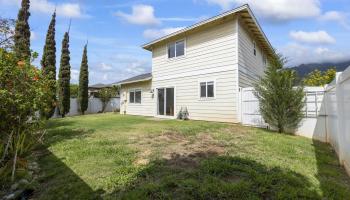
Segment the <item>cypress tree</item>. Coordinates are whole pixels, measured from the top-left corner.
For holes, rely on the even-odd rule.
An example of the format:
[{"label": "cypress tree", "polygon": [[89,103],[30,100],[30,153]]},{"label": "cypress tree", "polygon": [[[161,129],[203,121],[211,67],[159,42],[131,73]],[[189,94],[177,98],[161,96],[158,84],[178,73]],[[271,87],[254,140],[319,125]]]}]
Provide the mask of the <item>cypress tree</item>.
[{"label": "cypress tree", "polygon": [[50,91],[48,91],[50,94],[47,100],[47,107],[48,108],[42,109],[41,113],[43,117],[49,118],[53,115],[55,110],[56,94],[56,49],[55,34],[56,12],[54,12],[52,16],[51,22],[50,22],[46,37],[45,45],[43,49],[43,54],[42,58],[41,63],[43,74],[45,76],[49,79],[51,84],[49,88]]},{"label": "cypress tree", "polygon": [[270,65],[268,66],[264,76],[255,86],[255,96],[258,98],[260,106],[260,112],[266,122],[280,133],[290,130],[294,130],[299,124],[303,117],[304,97],[303,86],[294,87],[294,83],[296,82],[297,78],[295,71],[283,68],[286,62],[286,59],[280,55],[278,55],[272,59]]},{"label": "cypress tree", "polygon": [[78,99],[80,110],[84,116],[84,112],[87,110],[88,106],[88,81],[89,83],[88,76],[88,66],[87,49],[87,45],[84,46],[84,47],[81,65],[79,77],[79,82]]},{"label": "cypress tree", "polygon": [[69,36],[68,32],[65,32],[63,42],[62,40],[62,45],[59,74],[58,85],[59,110],[60,114],[63,117],[69,112],[70,108],[70,62],[69,41]]},{"label": "cypress tree", "polygon": [[14,51],[18,59],[26,60],[30,59],[31,52],[30,51],[30,35],[31,35],[28,21],[30,14],[29,9],[30,5],[30,1],[28,0],[22,0],[21,7],[18,13],[18,15],[15,28],[14,43]]}]

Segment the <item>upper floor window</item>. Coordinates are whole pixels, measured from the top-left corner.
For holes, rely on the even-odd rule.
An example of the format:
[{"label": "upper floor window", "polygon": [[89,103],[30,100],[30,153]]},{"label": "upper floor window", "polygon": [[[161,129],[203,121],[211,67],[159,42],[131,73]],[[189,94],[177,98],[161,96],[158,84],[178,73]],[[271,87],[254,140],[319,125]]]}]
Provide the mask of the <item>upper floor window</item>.
[{"label": "upper floor window", "polygon": [[132,103],[139,103],[140,105],[141,101],[141,90],[139,89],[135,89],[137,90],[133,90],[129,92],[129,102]]},{"label": "upper floor window", "polygon": [[256,57],[256,43],[257,42],[253,41],[253,53]]},{"label": "upper floor window", "polygon": [[168,58],[171,58],[183,56],[185,53],[185,41],[183,40],[181,40],[176,42],[170,43],[168,45]]},{"label": "upper floor window", "polygon": [[268,65],[267,64],[267,59],[265,54],[263,54],[262,59],[264,66]]},{"label": "upper floor window", "polygon": [[213,98],[214,96],[214,81],[210,81],[206,82],[200,82],[200,98]]}]

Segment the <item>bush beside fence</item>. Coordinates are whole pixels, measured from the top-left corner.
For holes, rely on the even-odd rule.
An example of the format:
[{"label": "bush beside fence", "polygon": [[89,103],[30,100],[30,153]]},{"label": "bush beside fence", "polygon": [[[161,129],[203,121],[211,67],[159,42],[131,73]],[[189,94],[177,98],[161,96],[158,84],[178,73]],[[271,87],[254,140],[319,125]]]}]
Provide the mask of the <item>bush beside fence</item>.
[{"label": "bush beside fence", "polygon": [[[305,87],[305,108],[304,110],[305,116],[298,129],[294,131],[295,134],[329,143],[333,146],[338,155],[341,164],[344,165],[350,176],[350,66],[343,72],[338,74],[336,79],[325,88],[321,87]],[[254,88],[243,88],[241,95],[241,118],[242,124],[250,126],[267,127],[259,112],[259,103],[257,99],[254,95]]]}]

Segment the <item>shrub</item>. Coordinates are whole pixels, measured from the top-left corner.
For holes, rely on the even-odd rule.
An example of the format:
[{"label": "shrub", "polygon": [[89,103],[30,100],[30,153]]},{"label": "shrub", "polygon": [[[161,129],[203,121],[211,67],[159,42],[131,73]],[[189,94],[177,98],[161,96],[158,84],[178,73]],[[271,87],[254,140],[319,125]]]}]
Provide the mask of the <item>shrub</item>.
[{"label": "shrub", "polygon": [[274,58],[272,58],[271,63],[265,72],[264,77],[260,79],[255,86],[255,95],[258,99],[260,104],[260,112],[266,122],[267,123],[274,128],[277,128],[279,133],[285,132],[288,129],[295,129],[299,124],[303,117],[303,113],[302,110],[304,106],[304,92],[302,86],[294,87],[297,77],[295,71],[283,68],[287,60],[280,55],[278,55]]},{"label": "shrub", "polygon": [[316,69],[308,74],[303,81],[305,85],[310,86],[323,86],[333,81],[333,80],[336,76],[336,70],[335,68],[331,68],[326,71],[322,72],[320,70]]},{"label": "shrub", "polygon": [[11,169],[12,181],[15,177],[17,167],[25,167],[25,156],[27,156],[36,140],[41,129],[42,124],[38,116],[38,110],[45,109],[45,104],[42,104],[46,98],[47,92],[49,90],[50,82],[43,77],[40,70],[29,64],[29,62],[18,61],[13,53],[0,49],[0,97],[1,101],[0,108],[0,137],[1,149],[0,166],[1,180],[6,180],[7,174],[7,169]]},{"label": "shrub", "polygon": [[97,97],[100,98],[100,99],[102,103],[102,111],[100,112],[104,112],[107,105],[111,99],[111,98],[116,96],[116,92],[115,88],[104,88],[102,89],[98,92]]}]

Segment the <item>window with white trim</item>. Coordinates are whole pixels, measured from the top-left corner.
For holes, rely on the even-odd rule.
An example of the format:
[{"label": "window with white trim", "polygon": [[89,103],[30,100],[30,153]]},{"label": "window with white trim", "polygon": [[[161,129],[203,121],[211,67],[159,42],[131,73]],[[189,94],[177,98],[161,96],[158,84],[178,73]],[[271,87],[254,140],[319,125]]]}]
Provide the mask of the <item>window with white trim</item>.
[{"label": "window with white trim", "polygon": [[256,43],[257,42],[253,41],[253,53],[256,57]]},{"label": "window with white trim", "polygon": [[200,98],[213,98],[215,94],[214,93],[214,81],[209,81],[207,82],[200,82]]},{"label": "window with white trim", "polygon": [[141,90],[139,89],[134,89],[136,90],[131,90],[129,93],[129,101],[130,103],[134,103],[141,104]]},{"label": "window with white trim", "polygon": [[173,58],[183,56],[185,53],[185,40],[181,40],[176,42],[170,43],[168,45],[168,58]]},{"label": "window with white trim", "polygon": [[265,67],[266,67],[267,63],[267,58],[265,54],[262,55],[262,60]]}]

